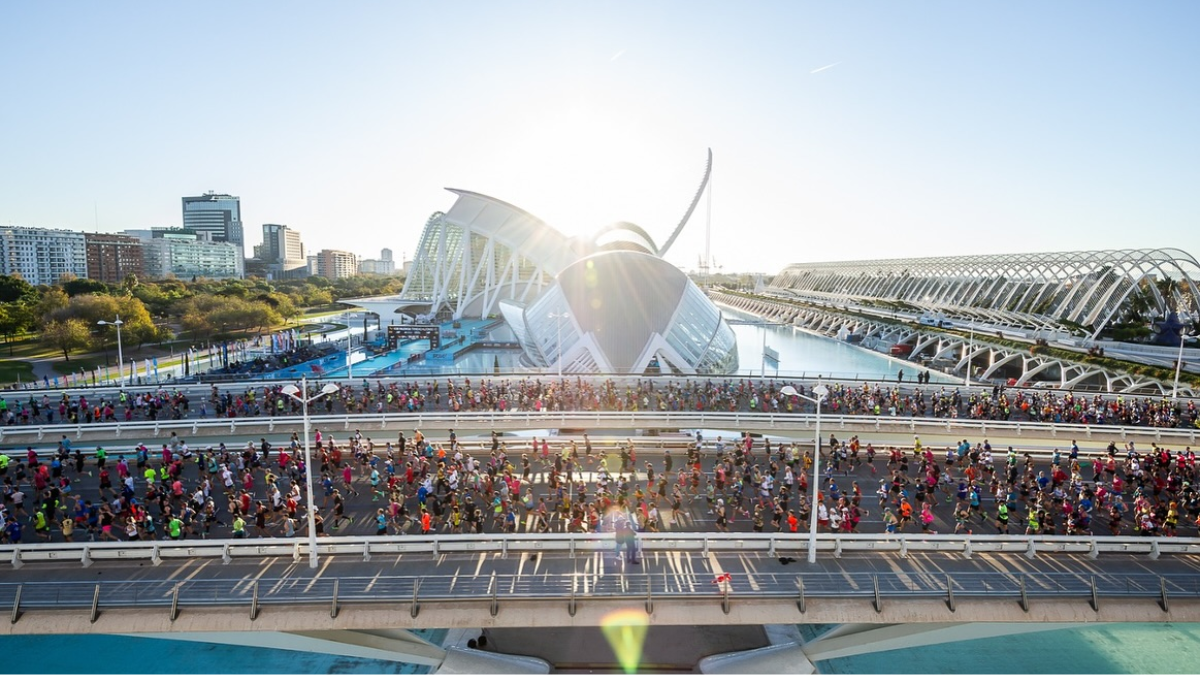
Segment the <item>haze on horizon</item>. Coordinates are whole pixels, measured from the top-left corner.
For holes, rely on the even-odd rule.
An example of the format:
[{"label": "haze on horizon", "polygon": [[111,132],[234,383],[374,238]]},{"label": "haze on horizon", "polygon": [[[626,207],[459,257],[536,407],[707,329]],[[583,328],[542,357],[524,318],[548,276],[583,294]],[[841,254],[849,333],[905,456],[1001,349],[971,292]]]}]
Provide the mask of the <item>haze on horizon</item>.
[{"label": "haze on horizon", "polygon": [[[1176,247],[1200,256],[1200,159],[1199,4],[1182,0],[1156,3],[1033,2],[813,3],[804,2],[490,3],[477,0],[452,4],[265,2],[55,4],[20,2],[0,4],[0,58],[6,102],[0,106],[0,224],[106,231],[180,225],[180,197],[212,190],[241,196],[248,256],[267,222],[299,229],[309,252],[332,247],[374,258],[383,246],[411,256],[426,218],[455,200],[444,186],[481,192],[521,207],[567,233],[584,233],[620,219],[638,223],[662,244],[690,201],[702,175],[706,148],[713,148],[712,253],[724,271],[776,272],[789,262],[1104,248]],[[704,251],[705,201],[667,259],[690,270]]]}]

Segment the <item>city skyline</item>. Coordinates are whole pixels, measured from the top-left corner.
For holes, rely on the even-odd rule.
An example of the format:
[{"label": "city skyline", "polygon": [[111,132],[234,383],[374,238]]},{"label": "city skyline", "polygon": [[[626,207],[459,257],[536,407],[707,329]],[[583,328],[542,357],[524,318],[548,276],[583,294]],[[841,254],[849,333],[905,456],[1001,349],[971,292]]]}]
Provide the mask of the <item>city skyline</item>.
[{"label": "city skyline", "polygon": [[[102,7],[11,4],[0,8],[0,49],[14,103],[0,110],[7,161],[0,168],[0,225],[107,232],[180,225],[179,198],[213,191],[240,196],[247,257],[266,223],[282,223],[302,233],[307,250],[413,251],[429,215],[454,203],[446,186],[476,191],[519,206],[567,234],[583,234],[622,219],[639,224],[661,244],[686,208],[703,172],[705,148],[713,148],[712,255],[725,271],[777,272],[791,262],[1163,246],[1200,254],[1195,227],[1200,133],[1192,122],[1200,108],[1194,73],[1200,48],[1189,35],[1200,7],[1182,1],[1145,5],[1058,3],[864,5],[668,3],[595,6],[465,3],[452,9],[403,3],[210,5],[202,16],[180,7],[116,3]],[[666,260],[692,270],[704,251],[705,199]],[[177,39],[177,25],[207,34],[207,50]]]}]

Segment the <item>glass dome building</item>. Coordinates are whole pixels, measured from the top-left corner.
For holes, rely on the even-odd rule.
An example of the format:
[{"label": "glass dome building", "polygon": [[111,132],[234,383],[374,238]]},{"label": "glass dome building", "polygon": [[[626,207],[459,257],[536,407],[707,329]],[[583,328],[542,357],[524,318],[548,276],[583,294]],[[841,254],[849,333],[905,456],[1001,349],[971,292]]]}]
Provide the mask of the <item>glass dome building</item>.
[{"label": "glass dome building", "polygon": [[682,271],[653,254],[630,246],[589,255],[565,268],[546,291],[527,307],[511,300],[499,303],[504,316],[521,343],[528,361],[549,368],[560,364],[563,373],[732,373],[739,367],[734,333],[710,299]]}]

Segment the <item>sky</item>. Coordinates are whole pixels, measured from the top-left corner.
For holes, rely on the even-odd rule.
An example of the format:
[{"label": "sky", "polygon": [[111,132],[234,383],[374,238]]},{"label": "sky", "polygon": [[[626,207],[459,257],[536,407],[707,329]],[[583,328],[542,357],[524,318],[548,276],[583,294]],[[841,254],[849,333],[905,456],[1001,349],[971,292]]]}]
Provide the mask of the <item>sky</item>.
[{"label": "sky", "polygon": [[708,147],[714,154],[710,209],[704,199],[666,259],[688,270],[699,267],[711,222],[710,256],[721,271],[774,273],[794,262],[1169,246],[1200,256],[1200,39],[1200,3],[1192,1],[824,2],[349,2],[57,3],[11,0],[0,7],[0,224],[108,232],[181,224],[181,197],[215,191],[240,196],[249,256],[264,223],[284,223],[300,232],[309,254],[330,247],[374,258],[384,246],[411,257],[426,219],[454,203],[446,187],[482,192],[522,208],[567,234],[585,234],[618,220],[635,222],[664,244],[700,184]]}]

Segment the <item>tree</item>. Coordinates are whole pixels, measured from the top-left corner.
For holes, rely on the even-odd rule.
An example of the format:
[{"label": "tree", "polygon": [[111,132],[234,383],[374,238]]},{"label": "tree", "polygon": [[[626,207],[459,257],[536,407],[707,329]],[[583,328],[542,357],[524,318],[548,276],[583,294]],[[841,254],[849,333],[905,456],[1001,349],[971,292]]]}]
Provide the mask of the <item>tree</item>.
[{"label": "tree", "polygon": [[62,287],[68,296],[73,297],[90,294],[103,293],[108,293],[108,286],[102,282],[85,278],[74,278],[62,283]]},{"label": "tree", "polygon": [[33,315],[29,305],[14,302],[0,306],[0,334],[4,335],[9,347],[10,356],[13,356],[13,335],[23,332],[33,323]]},{"label": "tree", "polygon": [[38,298],[36,289],[30,284],[19,276],[13,275],[0,275],[0,302],[7,303],[21,302],[30,303],[36,302]]},{"label": "tree", "polygon": [[53,320],[48,322],[43,329],[40,340],[47,345],[62,350],[65,360],[69,362],[69,351],[87,346],[90,342],[89,326],[83,320],[75,318],[69,318],[64,320]]}]

